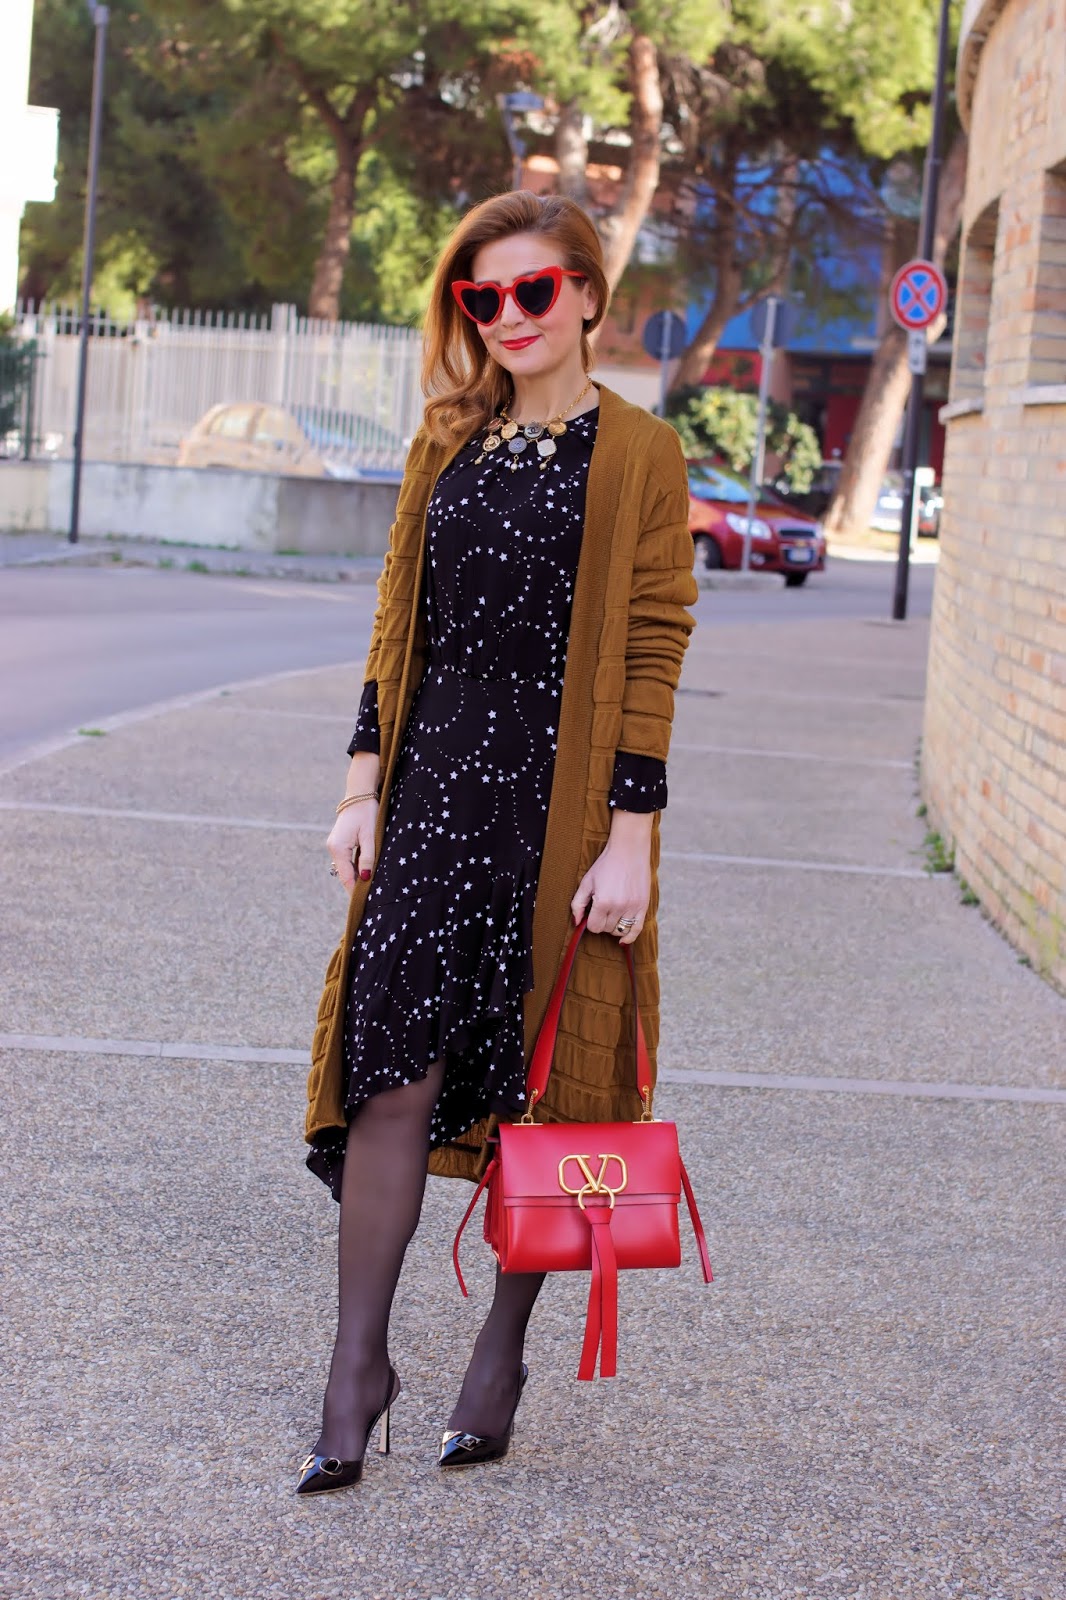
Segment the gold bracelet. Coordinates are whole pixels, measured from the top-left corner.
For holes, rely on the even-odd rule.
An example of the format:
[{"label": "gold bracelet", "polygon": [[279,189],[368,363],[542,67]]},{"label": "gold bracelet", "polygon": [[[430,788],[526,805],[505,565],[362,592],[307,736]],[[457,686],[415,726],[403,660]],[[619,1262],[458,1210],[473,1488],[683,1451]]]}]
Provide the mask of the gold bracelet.
[{"label": "gold bracelet", "polygon": [[378,798],[376,790],[362,794],[347,796],[340,802],[336,808],[336,814],[338,815],[346,808],[354,804],[365,800]]}]

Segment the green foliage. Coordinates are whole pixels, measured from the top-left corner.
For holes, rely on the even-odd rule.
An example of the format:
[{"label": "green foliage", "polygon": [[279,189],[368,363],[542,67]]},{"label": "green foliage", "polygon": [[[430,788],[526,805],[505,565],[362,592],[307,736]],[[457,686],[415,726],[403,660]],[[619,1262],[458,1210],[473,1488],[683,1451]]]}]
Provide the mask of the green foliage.
[{"label": "green foliage", "polygon": [[[675,220],[689,230],[677,264],[698,291],[719,272],[712,245],[724,217],[742,219],[738,255],[751,293],[775,270],[763,222],[782,159],[820,159],[827,148],[884,158],[922,142],[926,132],[936,0],[904,0],[889,10],[868,0],[820,7],[798,0],[488,0],[474,8],[457,0],[138,0],[112,0],[95,297],[115,312],[129,311],[137,301],[261,308],[278,299],[304,304],[323,237],[337,162],[336,124],[355,117],[362,131],[351,255],[341,296],[341,315],[409,321],[421,315],[430,265],[459,208],[507,186],[511,162],[495,96],[505,90],[530,87],[546,98],[546,120],[528,133],[532,148],[551,149],[551,116],[563,104],[581,107],[604,145],[630,114],[626,61],[633,32],[646,31],[659,49],[669,137],[663,145],[665,189],[686,195]],[[93,33],[85,0],[36,0],[32,99],[61,108],[59,196],[53,206],[29,206],[23,232],[26,295],[74,296],[78,289]],[[801,194],[793,255],[814,260],[849,224],[809,187]],[[736,160],[750,175],[738,187]]]},{"label": "green foliage", "polygon": [[716,118],[720,130],[730,125],[751,136],[775,126],[794,151],[829,142],[840,133],[860,152],[883,159],[924,144],[928,138],[930,93],[933,81],[939,0],[902,0],[888,8],[879,0],[848,0],[848,4],[811,5],[809,0],[733,0],[727,32],[711,63],[717,79]]},{"label": "green foliage", "polygon": [[0,315],[0,440],[9,433],[17,430],[21,433],[27,426],[29,401],[36,358],[36,344],[31,341],[22,341],[13,336],[12,320],[5,315]]},{"label": "green foliage", "polygon": [[624,7],[606,0],[577,4],[570,0],[521,0],[510,8],[514,42],[527,61],[530,85],[557,105],[576,101],[601,129],[625,127],[628,117],[630,97],[626,85],[626,58],[632,33],[647,34],[665,59],[681,58],[705,61],[729,28],[729,9],[724,0],[632,0]]},{"label": "green foliage", "polygon": [[923,844],[925,855],[925,869],[929,874],[950,873],[954,871],[955,857],[954,848],[947,843],[938,831],[931,829],[926,832]]},{"label": "green foliage", "polygon": [[[143,65],[163,47],[155,28],[132,0],[112,0],[106,69],[101,174],[98,196],[95,300],[118,315],[131,309],[140,297],[167,304],[228,304],[234,307],[257,303],[257,284],[242,254],[240,241],[204,171],[193,157],[193,120],[203,102],[187,85],[165,88]],[[23,296],[73,300],[79,295],[94,33],[85,0],[36,0],[31,68],[31,100],[60,109],[57,200],[27,207],[22,230]]]},{"label": "green foliage", "polygon": [[428,300],[430,283],[437,257],[456,221],[454,206],[422,196],[389,164],[382,152],[371,149],[364,158],[359,171],[360,193],[365,197],[357,212],[353,230],[352,253],[342,304],[343,314],[354,319],[382,318],[391,323],[420,324]]},{"label": "green foliage", "polygon": [[[680,391],[668,406],[668,418],[679,434],[687,457],[712,456],[722,460],[738,473],[749,473],[755,449],[758,405],[756,395],[719,387]],[[768,408],[766,451],[781,458],[783,474],[793,488],[801,492],[808,488],[822,460],[815,431],[780,403],[771,401]]]}]

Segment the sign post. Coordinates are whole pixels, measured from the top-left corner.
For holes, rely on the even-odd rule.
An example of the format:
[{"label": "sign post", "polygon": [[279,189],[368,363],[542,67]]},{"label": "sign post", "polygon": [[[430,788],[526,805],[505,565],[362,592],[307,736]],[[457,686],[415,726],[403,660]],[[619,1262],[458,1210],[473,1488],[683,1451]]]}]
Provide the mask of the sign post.
[{"label": "sign post", "polygon": [[[929,258],[933,250],[941,160],[940,153],[946,98],[946,74],[949,46],[950,0],[941,0],[930,138],[925,161],[918,248],[920,258],[907,264],[894,279],[890,297],[893,316],[909,335],[921,333],[943,312],[947,302],[947,288],[942,274]],[[911,393],[907,411],[902,458],[904,489],[900,537],[892,615],[895,621],[906,618],[911,534],[915,512],[916,490],[915,474],[920,441],[925,353],[923,349],[919,371],[911,359]]]},{"label": "sign post", "polygon": [[893,318],[907,335],[908,366],[911,374],[911,393],[907,411],[902,457],[903,501],[893,614],[894,620],[902,620],[906,615],[910,552],[915,522],[916,492],[915,474],[920,441],[920,425],[928,344],[925,330],[942,314],[947,302],[947,287],[943,274],[933,262],[919,257],[907,263],[895,274],[890,291],[890,307]]},{"label": "sign post", "polygon": [[778,320],[779,308],[783,309],[781,301],[775,296],[768,296],[757,309],[760,313],[756,324],[757,330],[761,327],[760,357],[761,363],[755,441],[750,472],[747,512],[745,526],[741,570],[749,571],[752,540],[752,530],[759,485],[761,481],[765,456],[765,433],[771,366]]},{"label": "sign post", "polygon": [[668,362],[682,354],[686,343],[686,324],[684,318],[672,311],[657,311],[647,319],[642,332],[642,343],[647,354],[660,362],[660,388],[658,415],[664,417],[668,385]]}]

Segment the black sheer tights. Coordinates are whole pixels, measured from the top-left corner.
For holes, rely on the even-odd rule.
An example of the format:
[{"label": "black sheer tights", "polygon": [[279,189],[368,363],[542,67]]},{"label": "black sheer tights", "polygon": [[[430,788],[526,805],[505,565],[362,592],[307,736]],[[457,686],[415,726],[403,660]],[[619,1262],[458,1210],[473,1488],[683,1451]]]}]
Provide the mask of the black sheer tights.
[{"label": "black sheer tights", "polygon": [[[323,1404],[323,1422],[315,1452],[350,1460],[362,1455],[370,1422],[387,1396],[389,1381],[388,1328],[392,1304],[406,1250],[417,1226],[424,1194],[431,1119],[443,1079],[443,1066],[433,1064],[425,1079],[375,1095],[365,1102],[349,1126],[340,1202],[338,1328]],[[544,1276],[498,1274],[493,1305],[476,1342],[458,1403],[447,1426],[492,1437],[506,1429],[517,1395],[525,1330]]]},{"label": "black sheer tights", "polygon": [[494,1298],[489,1314],[476,1340],[459,1398],[447,1428],[488,1437],[497,1436],[504,1431],[514,1411],[518,1395],[526,1327],[546,1275],[540,1274],[502,1274],[497,1270]]},{"label": "black sheer tights", "polygon": [[406,1250],[418,1224],[425,1186],[431,1120],[443,1079],[443,1065],[433,1064],[425,1079],[379,1093],[365,1102],[349,1124],[340,1200],[338,1329],[323,1404],[322,1430],[314,1451],[350,1461],[362,1455],[370,1422],[387,1397],[389,1377],[388,1330],[392,1304]]}]

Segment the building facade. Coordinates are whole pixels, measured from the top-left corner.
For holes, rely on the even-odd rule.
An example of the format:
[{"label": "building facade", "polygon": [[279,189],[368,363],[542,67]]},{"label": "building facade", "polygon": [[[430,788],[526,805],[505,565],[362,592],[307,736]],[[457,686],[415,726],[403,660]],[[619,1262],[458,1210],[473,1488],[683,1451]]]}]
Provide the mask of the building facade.
[{"label": "building facade", "polygon": [[950,397],[942,413],[947,429],[940,563],[934,601],[922,764],[923,792],[933,824],[954,848],[956,865],[994,921],[1037,970],[1066,990],[1066,111],[1066,0],[967,0],[957,72],[959,105],[970,139]]}]

